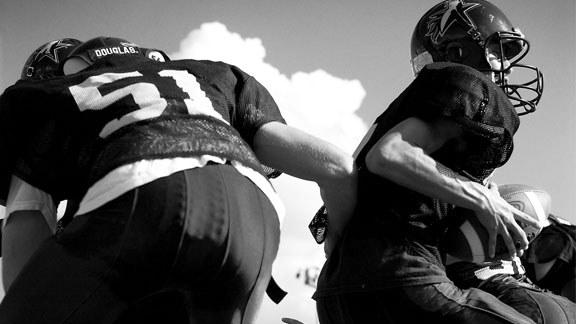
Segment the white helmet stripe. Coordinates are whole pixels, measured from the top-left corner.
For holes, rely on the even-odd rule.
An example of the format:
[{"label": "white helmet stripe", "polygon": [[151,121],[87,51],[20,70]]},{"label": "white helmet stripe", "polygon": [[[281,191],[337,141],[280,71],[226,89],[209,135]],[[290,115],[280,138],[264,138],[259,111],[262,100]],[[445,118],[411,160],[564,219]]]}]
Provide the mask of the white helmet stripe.
[{"label": "white helmet stripe", "polygon": [[544,224],[548,216],[545,211],[540,201],[535,192],[525,192],[526,195],[533,207],[537,217],[538,221],[540,224]]}]

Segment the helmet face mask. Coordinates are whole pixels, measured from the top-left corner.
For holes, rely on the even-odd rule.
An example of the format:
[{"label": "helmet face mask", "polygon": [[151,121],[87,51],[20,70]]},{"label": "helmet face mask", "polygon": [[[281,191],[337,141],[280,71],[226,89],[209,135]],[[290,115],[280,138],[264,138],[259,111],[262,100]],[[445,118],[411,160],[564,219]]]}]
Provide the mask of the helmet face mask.
[{"label": "helmet face mask", "polygon": [[[519,115],[523,115],[534,111],[543,91],[543,77],[538,68],[518,63],[526,56],[531,46],[519,29],[514,28],[506,16],[495,6],[484,0],[447,0],[438,4],[425,13],[417,24],[412,37],[411,48],[411,62],[415,76],[426,65],[433,62],[453,62],[470,66],[486,74],[503,89],[516,108]],[[510,77],[513,71],[516,77]]]},{"label": "helmet face mask", "polygon": [[62,75],[60,68],[61,64],[75,48],[79,46],[82,42],[76,39],[70,38],[62,38],[45,43],[39,47],[29,56],[22,69],[21,74],[21,80],[31,80],[44,79]]}]

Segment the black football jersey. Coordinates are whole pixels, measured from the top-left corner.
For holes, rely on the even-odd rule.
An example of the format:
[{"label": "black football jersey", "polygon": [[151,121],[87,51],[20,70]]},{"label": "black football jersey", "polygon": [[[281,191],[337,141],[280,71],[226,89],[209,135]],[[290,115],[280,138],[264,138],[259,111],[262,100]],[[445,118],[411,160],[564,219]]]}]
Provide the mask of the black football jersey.
[{"label": "black football jersey", "polygon": [[519,119],[512,104],[503,91],[481,73],[467,66],[450,63],[434,63],[426,66],[400,96],[376,119],[373,131],[366,142],[360,149],[356,161],[359,171],[357,205],[355,215],[347,226],[345,233],[327,260],[320,276],[314,298],[341,293],[420,285],[449,281],[446,275],[438,242],[443,233],[443,221],[454,206],[411,190],[370,172],[366,167],[365,158],[367,153],[387,131],[407,118],[414,117],[429,121],[439,118],[451,119],[466,131],[480,146],[469,145],[470,151],[466,152],[448,142],[431,156],[437,161],[457,172],[468,175],[481,181],[496,168],[506,162],[512,150],[512,137],[518,127]]},{"label": "black football jersey", "polygon": [[[432,154],[433,158],[452,170],[477,182],[483,182],[494,170],[507,162],[513,150],[513,137],[519,126],[519,118],[512,104],[503,91],[497,85],[475,69],[461,64],[441,62],[427,65],[412,82],[373,123],[368,137],[357,150],[356,163],[359,169],[359,184],[358,207],[360,215],[386,215],[385,222],[395,222],[390,228],[397,228],[401,231],[413,231],[432,241],[436,240],[444,229],[444,224],[437,222],[444,217],[455,207],[437,199],[426,196],[371,173],[367,170],[365,160],[368,152],[390,129],[402,121],[411,117],[429,120],[440,117],[452,120],[467,132],[469,148],[466,152],[460,152],[451,142]],[[324,240],[326,227],[326,210],[322,207],[309,223],[309,228],[316,241],[320,243]]]},{"label": "black football jersey", "polygon": [[30,82],[19,82],[7,89],[0,99],[0,153],[4,158],[0,165],[0,201],[5,201],[10,175],[14,173],[33,185],[52,194],[58,199],[70,199],[116,167],[139,160],[203,155],[208,154],[238,161],[264,174],[264,170],[251,149],[252,139],[261,126],[272,121],[285,122],[270,93],[257,81],[238,68],[221,62],[186,60],[162,62],[127,56],[101,60],[87,70],[69,76]]},{"label": "black football jersey", "polygon": [[465,65],[450,63],[436,63],[427,65],[414,80],[375,121],[375,130],[360,151],[356,159],[359,170],[359,206],[369,214],[374,210],[389,211],[394,215],[401,215],[399,221],[404,225],[408,219],[412,229],[427,228],[445,216],[454,207],[435,199],[425,196],[370,173],[366,168],[365,159],[367,153],[387,131],[403,120],[412,117],[428,120],[441,117],[452,120],[466,131],[468,146],[466,151],[459,150],[455,144],[450,142],[432,154],[433,158],[447,167],[475,181],[482,182],[498,168],[507,162],[513,150],[513,136],[519,126],[519,119],[512,104],[503,91],[494,83],[476,70]]}]

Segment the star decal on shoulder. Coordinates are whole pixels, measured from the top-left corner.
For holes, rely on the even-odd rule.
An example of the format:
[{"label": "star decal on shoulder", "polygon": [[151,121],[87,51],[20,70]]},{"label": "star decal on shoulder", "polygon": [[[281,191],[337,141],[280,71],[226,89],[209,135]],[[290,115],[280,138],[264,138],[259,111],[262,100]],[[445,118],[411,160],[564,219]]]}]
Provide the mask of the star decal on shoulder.
[{"label": "star decal on shoulder", "polygon": [[47,58],[51,60],[56,63],[59,63],[59,57],[58,53],[61,49],[69,47],[74,46],[73,44],[69,44],[62,40],[55,40],[45,44],[43,48],[39,50],[34,61],[38,61],[42,59]]},{"label": "star decal on shoulder", "polygon": [[446,1],[442,8],[430,16],[427,25],[428,30],[425,36],[430,36],[433,42],[437,43],[439,38],[446,33],[454,23],[459,22],[465,24],[472,29],[476,29],[476,26],[474,22],[468,14],[469,11],[479,6],[479,3],[466,3],[462,0],[453,0],[451,1]]}]

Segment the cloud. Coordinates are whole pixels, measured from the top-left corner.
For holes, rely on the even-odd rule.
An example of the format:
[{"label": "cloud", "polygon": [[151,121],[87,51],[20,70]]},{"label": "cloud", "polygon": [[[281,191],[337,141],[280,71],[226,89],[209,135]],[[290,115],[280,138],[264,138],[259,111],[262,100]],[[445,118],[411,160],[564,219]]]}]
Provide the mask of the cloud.
[{"label": "cloud", "polygon": [[217,22],[203,23],[199,29],[192,30],[187,37],[181,41],[179,50],[169,56],[174,59],[182,59],[187,58],[220,61],[235,65],[253,76],[266,87],[275,99],[288,123],[335,144],[352,153],[367,128],[361,118],[354,113],[360,108],[366,93],[359,80],[348,80],[336,77],[325,71],[319,70],[308,72],[297,72],[289,76],[283,74],[271,64],[265,61],[266,49],[259,38],[244,38],[237,33],[229,31],[224,24]]},{"label": "cloud", "polygon": [[[356,113],[360,107],[366,93],[359,80],[349,80],[340,78],[322,70],[296,72],[289,76],[282,73],[270,63],[266,62],[266,50],[261,40],[257,38],[245,38],[237,33],[229,31],[224,24],[217,22],[203,23],[199,28],[191,31],[187,37],[181,41],[179,51],[170,54],[171,59],[203,59],[225,62],[237,66],[254,77],[268,89],[281,109],[283,115],[289,124],[326,140],[352,153],[366,131],[368,127]],[[314,303],[311,298],[314,288],[304,284],[303,279],[296,276],[306,269],[319,269],[325,260],[322,246],[315,243],[307,228],[308,222],[321,205],[318,188],[315,183],[298,179],[284,175],[272,181],[286,207],[287,212],[282,229],[281,245],[274,267],[273,274],[281,286],[290,293],[278,306],[265,299],[258,323],[280,322],[280,317],[293,317],[308,323],[316,322],[314,311]]]}]

